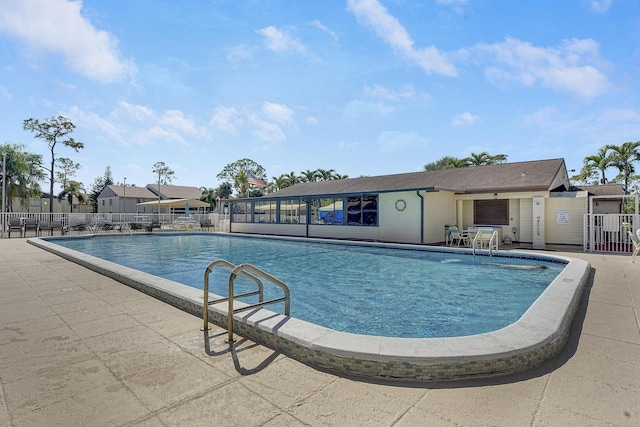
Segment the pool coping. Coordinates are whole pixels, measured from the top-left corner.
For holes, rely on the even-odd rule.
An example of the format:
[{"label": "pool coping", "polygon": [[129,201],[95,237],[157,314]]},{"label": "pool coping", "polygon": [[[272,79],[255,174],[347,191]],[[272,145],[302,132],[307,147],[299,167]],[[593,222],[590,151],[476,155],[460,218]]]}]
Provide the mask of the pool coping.
[{"label": "pool coping", "polygon": [[[263,308],[234,315],[234,330],[237,334],[255,341],[305,363],[339,373],[368,377],[429,381],[494,376],[524,371],[539,365],[559,353],[565,346],[573,319],[591,270],[590,264],[583,260],[555,255],[522,253],[509,251],[494,251],[496,256],[535,258],[567,263],[562,271],[517,322],[496,331],[469,336],[446,338],[397,338],[362,335],[338,331],[279,314]],[[203,291],[54,244],[59,237],[28,238],[29,243],[109,277],[202,318],[203,312]],[[370,242],[362,242],[268,236],[274,238],[287,240],[383,247],[456,253],[469,253],[470,249]],[[227,320],[227,303],[210,304],[208,311],[210,322],[225,327]],[[477,251],[478,256],[488,256],[488,251]],[[76,238],[90,238],[98,235],[83,235]],[[211,293],[210,299],[220,297]],[[236,302],[236,307],[242,306],[242,302]]]}]

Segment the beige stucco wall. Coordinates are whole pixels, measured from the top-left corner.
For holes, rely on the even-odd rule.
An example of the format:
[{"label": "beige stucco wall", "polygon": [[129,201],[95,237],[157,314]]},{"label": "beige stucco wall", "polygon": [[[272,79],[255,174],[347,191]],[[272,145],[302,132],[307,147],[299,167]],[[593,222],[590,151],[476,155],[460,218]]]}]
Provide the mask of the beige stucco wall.
[{"label": "beige stucco wall", "polygon": [[445,225],[449,225],[456,224],[456,198],[454,193],[448,192],[427,192],[425,195],[425,213],[424,242],[428,244],[431,243],[440,243],[445,241]]},{"label": "beige stucco wall", "polygon": [[546,224],[545,235],[547,244],[564,244],[581,245],[583,242],[583,229],[584,215],[587,211],[588,197],[551,197],[546,200],[545,208]]},{"label": "beige stucco wall", "polygon": [[[406,191],[379,194],[379,227],[318,225],[264,224],[232,223],[232,231],[263,234],[279,234],[297,236],[303,236],[308,232],[308,237],[336,238],[362,240],[377,240],[386,242],[435,244],[445,241],[445,225],[456,224],[462,229],[475,226],[473,212],[474,200],[494,198],[494,194],[458,194],[446,191],[427,192]],[[533,241],[534,222],[533,217],[533,197],[544,197],[544,216],[543,220],[545,244],[582,244],[583,215],[587,212],[588,199],[585,194],[567,193],[551,197],[547,192],[499,193],[498,199],[509,199],[509,224],[501,224],[500,239],[508,237],[515,241],[530,243]],[[406,205],[404,210],[395,209],[397,200],[403,200]],[[558,212],[561,212],[561,221],[558,221]]]},{"label": "beige stucco wall", "polygon": [[[407,192],[381,193],[379,196],[379,237],[381,241],[385,241],[403,243],[421,243],[420,232],[421,223],[420,222],[421,208],[422,201],[415,191]],[[406,205],[405,210],[399,211],[395,208],[397,200],[403,200]]]}]

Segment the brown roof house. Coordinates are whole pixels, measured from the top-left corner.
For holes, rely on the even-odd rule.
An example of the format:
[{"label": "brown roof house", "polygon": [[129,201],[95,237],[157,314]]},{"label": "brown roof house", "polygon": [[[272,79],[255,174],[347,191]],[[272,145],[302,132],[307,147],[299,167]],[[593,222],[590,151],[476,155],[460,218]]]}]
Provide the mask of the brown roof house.
[{"label": "brown roof house", "polygon": [[202,193],[197,187],[161,185],[159,189],[157,184],[150,184],[145,187],[126,186],[116,185],[109,185],[104,188],[98,197],[98,213],[133,213],[137,212],[138,204],[152,201],[174,199],[199,199]]},{"label": "brown roof house", "polygon": [[587,212],[588,192],[570,192],[570,183],[564,159],[542,160],[409,173],[297,184],[259,198],[232,199],[229,231],[234,232],[405,243],[434,244],[448,241],[447,229],[454,224],[461,230],[490,225],[498,232],[500,241],[525,242],[532,243],[534,248],[544,248],[547,243],[580,245],[583,241],[583,215]]}]

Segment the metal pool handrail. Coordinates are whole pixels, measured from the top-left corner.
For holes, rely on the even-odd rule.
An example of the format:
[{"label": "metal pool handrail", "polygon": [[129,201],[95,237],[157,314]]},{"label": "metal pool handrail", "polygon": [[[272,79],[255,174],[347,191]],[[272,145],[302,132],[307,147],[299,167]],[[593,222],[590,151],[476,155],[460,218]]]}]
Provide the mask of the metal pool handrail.
[{"label": "metal pool handrail", "polygon": [[[204,324],[202,330],[208,330],[208,305],[224,301],[228,301],[227,321],[228,329],[228,341],[231,346],[233,342],[233,314],[268,305],[280,302],[285,302],[284,313],[286,316],[290,316],[290,291],[287,285],[283,282],[260,269],[250,264],[241,264],[237,266],[225,260],[216,260],[209,264],[205,271],[204,280],[204,293],[203,318]],[[232,270],[230,276],[228,286],[228,297],[208,302],[208,277],[213,268],[219,265],[224,266]],[[253,281],[257,284],[259,290],[236,295],[234,295],[234,283],[238,274]],[[261,280],[257,276],[262,278],[281,288],[285,296],[265,301],[263,295],[263,285]],[[259,295],[259,302],[234,309],[233,304],[235,299],[252,295]]]},{"label": "metal pool handrail", "polygon": [[[284,301],[285,305],[284,311],[286,316],[290,316],[290,292],[288,286],[283,282],[260,269],[250,264],[240,264],[232,270],[229,280],[229,288],[228,321],[228,341],[230,345],[233,343],[233,314],[268,305]],[[246,275],[247,271],[256,276],[259,276],[274,284],[282,289],[284,293],[283,297],[260,302],[235,309],[233,307],[233,297],[234,281],[238,274]]]},{"label": "metal pool handrail", "polygon": [[[203,318],[204,324],[202,330],[209,330],[208,321],[208,306],[217,303],[229,300],[229,297],[225,297],[210,301],[209,300],[209,275],[215,267],[222,266],[227,268],[232,271],[237,267],[228,261],[223,259],[218,259],[210,263],[205,270],[203,287],[204,291],[203,306]],[[247,273],[244,273],[243,276],[255,282],[258,288],[258,290],[238,295],[235,298],[240,298],[255,295],[259,295],[259,301],[262,302],[264,297],[263,294],[263,284],[258,278]]]},{"label": "metal pool handrail", "polygon": [[[487,231],[486,235],[489,234],[487,230],[480,229],[475,235],[472,243],[472,247],[473,257],[475,258],[476,249],[478,249],[478,243],[482,247],[483,236],[483,232]],[[492,257],[493,247],[498,248],[498,235],[497,231],[491,230],[491,236],[488,243],[489,256]]]}]

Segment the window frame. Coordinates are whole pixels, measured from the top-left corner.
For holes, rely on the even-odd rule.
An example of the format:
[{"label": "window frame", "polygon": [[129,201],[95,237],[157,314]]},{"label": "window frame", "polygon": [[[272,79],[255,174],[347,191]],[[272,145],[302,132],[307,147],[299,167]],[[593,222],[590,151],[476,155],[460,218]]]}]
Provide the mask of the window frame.
[{"label": "window frame", "polygon": [[509,199],[480,199],[478,200],[474,200],[474,211],[473,216],[475,225],[479,224],[490,225],[509,225]]}]

